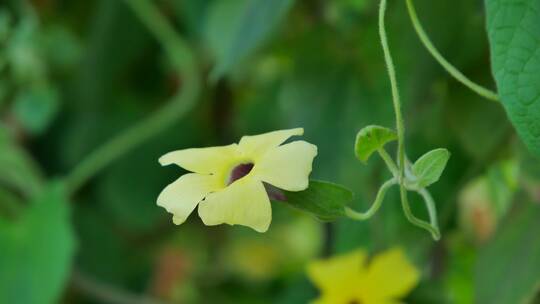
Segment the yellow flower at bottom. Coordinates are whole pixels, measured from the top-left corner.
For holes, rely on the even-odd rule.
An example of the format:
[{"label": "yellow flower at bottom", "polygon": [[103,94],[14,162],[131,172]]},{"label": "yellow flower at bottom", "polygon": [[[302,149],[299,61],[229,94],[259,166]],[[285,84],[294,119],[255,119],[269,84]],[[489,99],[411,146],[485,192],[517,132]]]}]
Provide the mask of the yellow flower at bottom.
[{"label": "yellow flower at bottom", "polygon": [[362,249],[328,259],[312,262],[308,267],[308,275],[321,292],[321,297],[313,302],[319,304],[394,304],[399,303],[399,299],[405,296],[417,285],[419,278],[419,272],[408,260],[401,249],[392,249],[375,256],[368,264],[366,253]]},{"label": "yellow flower at bottom", "polygon": [[165,188],[157,199],[157,204],[173,214],[174,224],[182,224],[198,204],[198,213],[205,225],[227,224],[248,226],[259,232],[265,232],[271,223],[271,208],[270,201],[263,182],[287,191],[301,191],[308,187],[313,160],[317,153],[317,147],[305,141],[299,141],[283,144],[289,137],[303,134],[302,128],[270,132],[259,135],[242,137],[239,143],[226,146],[187,149],[171,152],[161,157],[158,161],[163,165],[175,164],[193,173],[185,174]]}]

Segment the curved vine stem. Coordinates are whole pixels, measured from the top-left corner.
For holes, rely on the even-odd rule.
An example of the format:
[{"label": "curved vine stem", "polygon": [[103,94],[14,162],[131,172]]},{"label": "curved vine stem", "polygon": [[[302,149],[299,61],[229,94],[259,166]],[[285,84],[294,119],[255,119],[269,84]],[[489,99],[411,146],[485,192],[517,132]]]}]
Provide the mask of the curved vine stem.
[{"label": "curved vine stem", "polygon": [[[401,104],[394,65],[389,48],[385,25],[385,17],[387,2],[387,0],[381,0],[379,10],[379,33],[390,82],[396,121],[396,126],[398,138],[398,150],[397,154],[398,164],[398,179],[400,190],[400,196],[403,210],[407,219],[414,225],[429,231],[435,240],[439,240],[440,236],[439,230],[437,227],[414,216],[410,208],[407,195],[407,190],[405,184],[405,171],[406,163],[404,139],[405,141],[405,132],[404,123],[401,110]],[[428,206],[428,209],[435,211]],[[434,216],[436,219],[436,214]]]},{"label": "curved vine stem", "polygon": [[124,0],[125,4],[133,11],[161,44],[170,60],[173,67],[182,77],[182,86],[166,105],[144,120],[136,124],[110,140],[93,152],[74,168],[66,178],[69,193],[74,193],[86,182],[109,164],[123,155],[173,124],[193,107],[200,91],[200,77],[194,56],[188,46],[149,0]]},{"label": "curved vine stem", "polygon": [[430,193],[424,188],[421,189],[417,191],[422,197],[426,205],[428,211],[429,219],[430,217],[430,222],[433,227],[438,227],[438,223],[435,205],[435,203]]},{"label": "curved vine stem", "polygon": [[431,41],[426,33],[419,20],[412,0],[406,0],[409,15],[414,28],[422,43],[429,52],[446,71],[457,80],[476,93],[481,96],[492,101],[498,101],[499,99],[497,93],[483,87],[472,81],[445,59],[436,48]]},{"label": "curved vine stem", "polygon": [[416,217],[412,212],[409,204],[407,195],[407,191],[404,187],[400,187],[400,193],[402,205],[402,209],[403,209],[406,217],[412,224],[424,229],[430,232],[434,240],[440,240],[440,232],[437,226],[433,225],[434,218],[436,224],[436,214],[433,216],[431,216],[431,212],[435,209],[430,208],[428,203],[426,201],[426,204],[430,213],[430,218],[432,222],[429,223]]},{"label": "curved vine stem", "polygon": [[381,187],[378,192],[375,200],[371,207],[365,212],[361,213],[354,210],[348,207],[345,208],[345,212],[346,216],[352,219],[361,221],[366,220],[372,217],[377,211],[381,206],[387,192],[392,186],[397,184],[397,178],[392,178],[384,183]]},{"label": "curved vine stem", "polygon": [[379,12],[379,34],[384,55],[386,65],[391,86],[391,90],[395,116],[398,139],[398,150],[397,154],[399,172],[398,173],[400,184],[402,184],[401,180],[403,180],[405,168],[403,165],[405,162],[405,150],[404,143],[405,131],[401,108],[401,104],[395,69],[392,57],[390,51],[385,26],[385,16],[387,1],[385,0],[381,0]]}]

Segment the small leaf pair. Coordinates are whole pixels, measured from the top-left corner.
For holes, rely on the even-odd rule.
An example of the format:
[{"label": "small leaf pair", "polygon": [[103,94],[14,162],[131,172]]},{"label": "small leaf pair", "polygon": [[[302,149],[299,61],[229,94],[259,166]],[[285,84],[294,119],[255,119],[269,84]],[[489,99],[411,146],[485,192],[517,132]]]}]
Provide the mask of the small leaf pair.
[{"label": "small leaf pair", "polygon": [[[413,178],[417,187],[422,188],[426,187],[438,181],[443,172],[450,157],[449,151],[445,149],[440,148],[428,152],[421,157],[413,164],[412,169]],[[355,144],[355,154],[358,159],[365,163],[374,152],[383,151],[385,145],[390,142],[398,139],[397,133],[391,129],[375,125],[371,125],[364,128],[358,132]]]},{"label": "small leaf pair", "polygon": [[[405,162],[407,164],[396,164],[384,148],[386,144],[398,139],[398,135],[394,130],[376,125],[371,125],[364,128],[358,132],[355,144],[355,154],[358,159],[365,163],[375,151],[377,152],[385,162],[394,177],[383,184],[379,190],[375,201],[370,209],[363,213],[358,212],[348,209],[347,214],[349,217],[357,220],[365,220],[373,216],[380,206],[388,189],[397,183],[402,190],[402,203],[403,209],[408,220],[412,223],[431,232],[435,240],[440,238],[436,215],[435,205],[431,196],[425,188],[426,187],[438,181],[445,168],[450,156],[448,150],[439,148],[428,152],[418,159],[412,166]],[[406,190],[418,192],[423,198],[429,213],[430,219],[429,223],[419,219],[414,216],[411,211],[406,194],[403,194]],[[402,159],[405,158],[402,154]]]}]

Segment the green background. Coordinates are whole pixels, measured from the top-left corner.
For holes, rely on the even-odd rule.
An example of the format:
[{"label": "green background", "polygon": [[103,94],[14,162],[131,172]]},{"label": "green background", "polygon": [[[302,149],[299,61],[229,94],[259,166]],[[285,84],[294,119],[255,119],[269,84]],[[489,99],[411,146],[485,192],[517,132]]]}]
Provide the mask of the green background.
[{"label": "green background", "polygon": [[[397,246],[403,247],[422,275],[420,283],[403,302],[409,303],[477,303],[495,304],[540,303],[540,162],[537,156],[538,102],[533,101],[528,114],[533,123],[513,119],[520,110],[508,95],[515,80],[497,72],[502,64],[513,64],[496,56],[506,52],[520,57],[520,48],[527,48],[531,63],[527,72],[540,70],[539,48],[540,34],[540,25],[521,20],[517,12],[504,12],[506,6],[522,9],[534,20],[538,1],[416,0],[419,17],[440,52],[468,77],[489,88],[501,87],[503,105],[481,98],[450,77],[423,48],[410,23],[404,1],[390,1],[387,16],[387,30],[402,95],[408,157],[414,160],[434,148],[446,148],[453,154],[439,182],[429,188],[436,201],[443,240],[434,243],[429,234],[409,224],[402,213],[396,188],[390,190],[380,211],[367,222],[338,219],[328,224],[281,203],[273,203],[273,220],[269,231],[263,235],[241,226],[206,227],[194,213],[184,225],[173,226],[170,215],[154,203],[161,190],[185,171],[172,167],[159,167],[158,157],[175,149],[221,145],[239,141],[241,136],[303,126],[306,140],[318,146],[312,177],[345,185],[354,192],[353,208],[367,210],[381,183],[389,177],[383,162],[373,156],[366,165],[354,158],[355,135],[362,127],[373,124],[394,127],[390,90],[377,30],[377,1],[365,0],[294,1],[290,0],[171,0],[149,1],[184,40],[195,57],[192,63],[200,74],[201,88],[193,107],[171,126],[116,159],[74,193],[67,191],[63,180],[85,157],[116,135],[165,106],[171,96],[185,88],[185,82],[158,41],[124,1],[10,0],[0,2],[0,303],[305,303],[317,297],[317,291],[304,274],[307,262],[362,247],[372,253]],[[517,41],[494,47],[503,32],[486,28],[486,20],[492,18],[498,27],[517,27]],[[409,195],[414,213],[423,218],[428,217],[419,197]],[[540,88],[538,76],[519,78],[522,87]],[[394,142],[386,147],[394,155]]]}]

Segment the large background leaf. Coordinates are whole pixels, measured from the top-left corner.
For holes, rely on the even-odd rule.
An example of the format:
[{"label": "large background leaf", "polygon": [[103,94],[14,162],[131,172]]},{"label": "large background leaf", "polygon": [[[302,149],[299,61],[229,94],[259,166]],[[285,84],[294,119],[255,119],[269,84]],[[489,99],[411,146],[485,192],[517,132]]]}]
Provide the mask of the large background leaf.
[{"label": "large background leaf", "polygon": [[501,100],[517,132],[533,153],[540,155],[540,21],[540,1],[534,0],[486,0],[487,18],[487,27],[489,36],[492,62],[492,68],[497,84]]},{"label": "large background leaf", "polygon": [[63,188],[58,184],[52,184],[15,220],[11,221],[0,219],[0,303],[22,303],[26,304],[57,303],[62,292],[71,267],[72,256],[74,252],[75,241],[70,221],[70,205],[65,198]]}]

